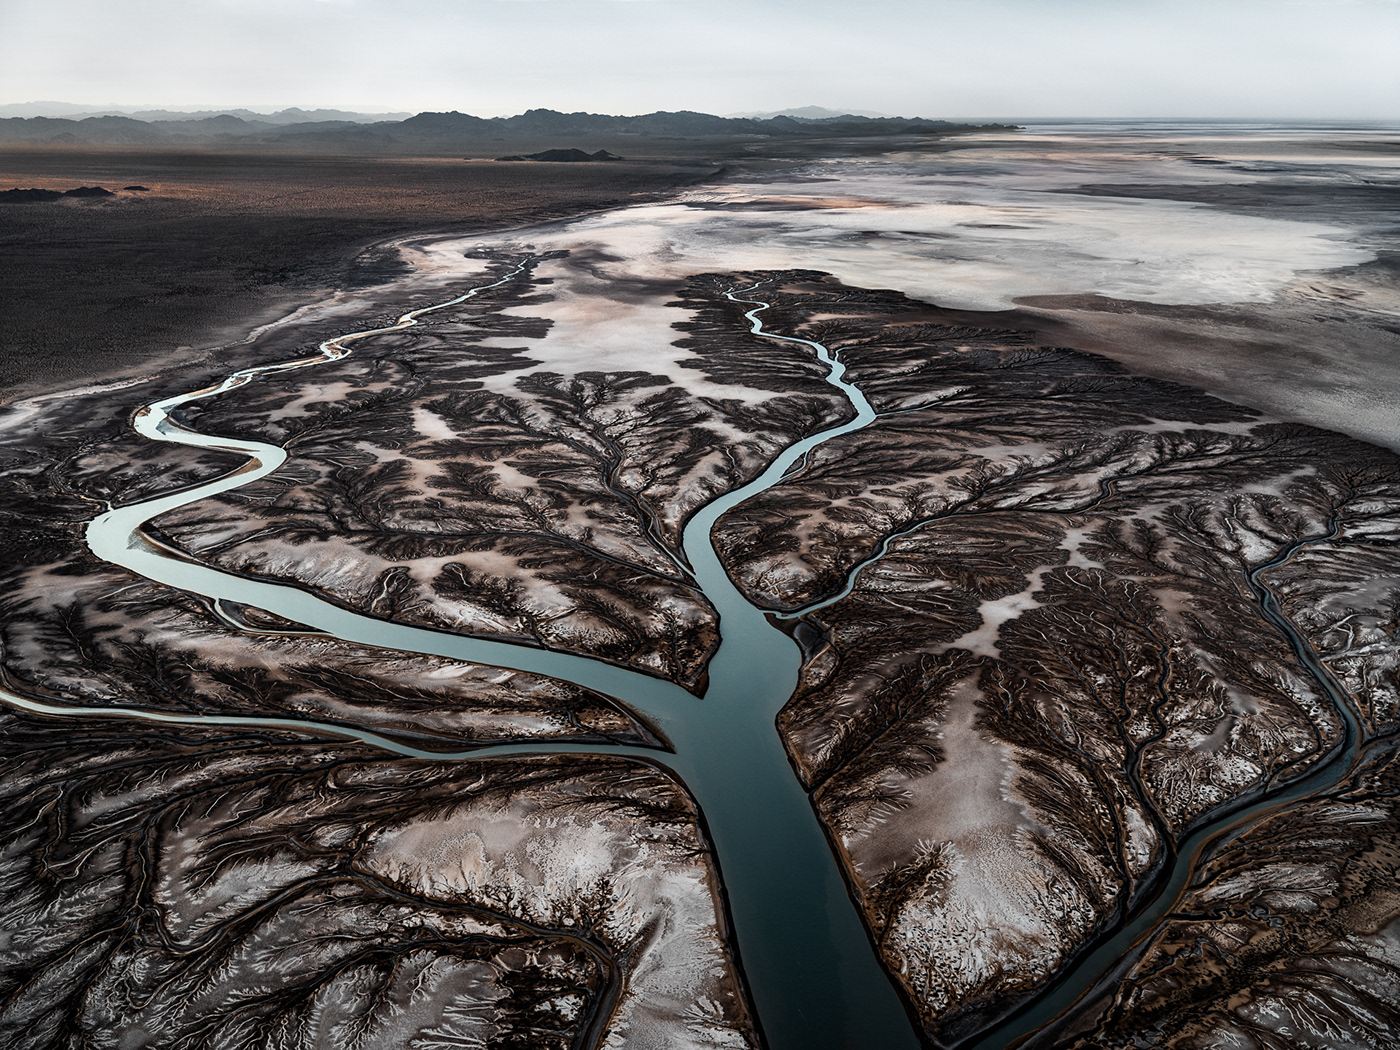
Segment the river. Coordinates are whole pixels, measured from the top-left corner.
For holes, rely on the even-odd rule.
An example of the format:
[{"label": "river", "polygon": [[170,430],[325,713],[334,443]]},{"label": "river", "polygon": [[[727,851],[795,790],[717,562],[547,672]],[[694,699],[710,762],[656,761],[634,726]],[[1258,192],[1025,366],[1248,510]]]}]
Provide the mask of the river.
[{"label": "river", "polygon": [[[769,1050],[914,1050],[920,1043],[896,990],[877,958],[826,837],[775,730],[774,718],[794,690],[801,662],[798,646],[734,588],[710,542],[710,533],[718,517],[777,482],[814,447],[873,423],[877,415],[859,389],[844,379],[845,366],[820,342],[766,331],[760,315],[769,307],[758,286],[728,292],[757,336],[803,346],[827,367],[826,381],[848,399],[854,418],[790,445],[754,480],[713,500],[690,518],[683,535],[683,551],[697,582],[719,613],[722,641],[709,666],[710,686],[703,701],[666,682],[590,658],[394,623],[350,611],[293,586],[226,573],[162,547],[143,532],[145,523],[162,514],[270,475],[286,460],[285,450],[265,442],[198,433],[170,417],[180,406],[227,392],[264,376],[313,366],[345,356],[359,340],[412,327],[421,317],[509,283],[529,271],[534,260],[525,256],[510,273],[440,303],[405,313],[392,325],[349,333],[323,342],[314,356],[235,372],[218,384],[147,405],[135,414],[134,427],[149,439],[241,455],[241,467],[205,483],[106,511],[89,524],[86,540],[94,554],[152,580],[212,599],[245,603],[349,642],[500,666],[566,679],[618,698],[660,729],[674,750],[574,743],[505,745],[452,753],[426,752],[375,734],[299,720],[186,715],[120,709],[68,708],[3,693],[12,704],[49,714],[130,718],[189,724],[276,726],[352,738],[396,754],[450,760],[552,752],[626,754],[665,765],[688,786],[704,816],[718,860],[741,962]],[[1288,637],[1300,662],[1321,683],[1346,722],[1345,740],[1326,764],[1268,798],[1247,799],[1194,831],[1160,881],[1161,891],[1121,930],[1078,963],[1027,1011],[974,1041],[978,1050],[1007,1047],[1053,1018],[1113,968],[1172,906],[1210,842],[1258,815],[1337,782],[1350,768],[1359,731],[1348,702],[1268,591],[1266,574],[1309,541],[1300,541],[1254,571],[1251,579],[1266,616]]]},{"label": "river", "polygon": [[[873,422],[875,413],[858,389],[841,378],[846,368],[819,343],[766,333],[758,316],[768,303],[740,298],[754,333],[807,346],[829,367],[827,380],[851,400],[856,418],[795,443],[777,456],[757,479],[712,501],[689,519],[681,544],[697,582],[719,614],[723,639],[709,666],[710,684],[703,701],[666,682],[584,657],[396,624],[352,612],[291,586],[241,577],[191,561],[146,539],[141,527],[153,517],[263,478],[286,461],[284,449],[264,442],[200,434],[170,418],[181,405],[223,393],[265,376],[342,358],[359,339],[412,327],[420,317],[507,283],[526,270],[528,260],[502,278],[438,304],[406,313],[392,326],[354,332],[322,343],[313,357],[234,372],[220,384],[162,400],[137,411],[134,425],[146,438],[244,455],[243,467],[204,484],[108,511],[91,522],[86,537],[95,555],[156,581],[213,599],[246,603],[348,641],[547,674],[615,696],[660,728],[674,750],[663,759],[695,796],[716,850],[742,965],[770,1050],[805,1050],[825,1046],[865,1050],[914,1050],[919,1044],[893,986],[878,962],[822,829],[775,731],[774,718],[795,687],[801,660],[797,645],[740,595],[724,571],[708,537],[718,516],[780,480],[810,448]],[[400,746],[377,735],[339,732],[404,755],[476,759],[554,751],[623,754],[658,759],[664,756],[650,749],[573,743],[505,745],[446,755]],[[163,720],[319,728],[304,721],[164,716]]]}]

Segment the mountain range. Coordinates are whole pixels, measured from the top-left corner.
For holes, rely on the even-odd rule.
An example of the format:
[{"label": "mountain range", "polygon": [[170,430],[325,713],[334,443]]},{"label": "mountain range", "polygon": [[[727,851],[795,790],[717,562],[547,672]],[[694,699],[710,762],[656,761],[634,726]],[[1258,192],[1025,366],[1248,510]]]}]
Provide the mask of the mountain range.
[{"label": "mountain range", "polygon": [[496,148],[502,143],[575,145],[579,140],[611,143],[642,139],[679,141],[752,139],[758,141],[942,134],[981,127],[998,128],[1005,125],[971,125],[922,118],[870,117],[849,114],[819,118],[803,117],[731,118],[690,111],[663,112],[626,116],[534,109],[515,116],[484,118],[458,112],[425,112],[403,119],[377,120],[371,123],[348,119],[310,119],[276,123],[264,115],[223,112],[207,116],[161,111],[137,115],[0,118],[0,143],[110,145],[178,145],[183,144],[300,146],[313,149],[397,150],[405,148],[458,152],[475,148]]},{"label": "mountain range", "polygon": [[410,112],[390,112],[370,113],[323,108],[310,110],[293,107],[267,113],[242,108],[208,109],[181,111],[153,108],[100,106],[59,102],[37,101],[33,102],[0,104],[0,117],[56,117],[78,120],[90,117],[122,116],[145,121],[195,120],[224,115],[232,115],[253,123],[280,125],[330,120],[363,123],[391,120],[401,120],[411,116]]}]

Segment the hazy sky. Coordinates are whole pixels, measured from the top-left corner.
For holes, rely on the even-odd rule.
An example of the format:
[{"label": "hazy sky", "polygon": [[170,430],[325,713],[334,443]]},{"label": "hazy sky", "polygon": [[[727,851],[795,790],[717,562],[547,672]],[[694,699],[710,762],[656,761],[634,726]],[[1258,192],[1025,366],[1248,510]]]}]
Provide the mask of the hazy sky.
[{"label": "hazy sky", "polygon": [[318,107],[509,114],[533,107],[624,113],[683,108],[725,113],[811,104],[927,116],[1224,116],[1400,118],[1400,0],[604,0],[62,0],[0,0],[0,102],[56,100],[108,105]]}]

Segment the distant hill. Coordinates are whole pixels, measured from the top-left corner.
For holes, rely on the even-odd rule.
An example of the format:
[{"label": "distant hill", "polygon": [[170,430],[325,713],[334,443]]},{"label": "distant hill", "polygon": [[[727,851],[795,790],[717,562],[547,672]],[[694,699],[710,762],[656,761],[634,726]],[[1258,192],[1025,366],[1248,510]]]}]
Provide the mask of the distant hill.
[{"label": "distant hill", "polygon": [[0,104],[0,117],[59,117],[76,120],[92,117],[123,116],[146,121],[187,121],[229,115],[254,123],[277,125],[333,120],[360,123],[405,119],[412,114],[405,112],[366,113],[331,109],[305,110],[293,107],[270,113],[261,113],[244,108],[216,109],[193,111],[172,111],[160,109],[110,107],[54,102],[37,102]]},{"label": "distant hill", "polygon": [[797,119],[818,120],[837,118],[847,116],[856,116],[876,118],[888,118],[891,114],[862,110],[835,110],[818,106],[805,106],[774,111],[737,113],[728,115],[735,118],[768,119],[778,116],[785,116]]},{"label": "distant hill", "polygon": [[504,156],[496,159],[503,161],[573,162],[595,162],[618,161],[625,159],[606,150],[599,150],[591,154],[576,148],[552,149],[526,155],[514,155]]},{"label": "distant hill", "polygon": [[374,120],[340,119],[365,115],[339,112],[287,110],[271,115],[224,113],[205,115],[152,110],[144,114],[73,117],[0,117],[0,143],[107,145],[265,145],[333,150],[376,151],[425,150],[435,152],[486,150],[495,155],[501,145],[561,147],[570,141],[617,146],[646,139],[661,144],[713,140],[790,141],[943,134],[1007,125],[971,125],[931,119],[864,116],[729,118],[691,111],[663,112],[626,116],[535,109],[512,117],[482,118],[458,112],[424,112],[402,119]]},{"label": "distant hill", "polygon": [[99,198],[116,196],[112,192],[98,186],[83,186],[64,191],[36,188],[17,188],[0,191],[0,203],[27,203],[57,200],[64,197],[77,198]]},{"label": "distant hill", "polygon": [[265,114],[243,109],[215,110],[188,112],[158,110],[136,111],[125,114],[137,119],[152,121],[186,121],[226,115],[237,117],[251,123],[263,123],[279,125],[333,121],[359,123],[371,123],[402,120],[412,115],[407,112],[365,113],[332,109],[303,110],[297,107],[293,107]]}]

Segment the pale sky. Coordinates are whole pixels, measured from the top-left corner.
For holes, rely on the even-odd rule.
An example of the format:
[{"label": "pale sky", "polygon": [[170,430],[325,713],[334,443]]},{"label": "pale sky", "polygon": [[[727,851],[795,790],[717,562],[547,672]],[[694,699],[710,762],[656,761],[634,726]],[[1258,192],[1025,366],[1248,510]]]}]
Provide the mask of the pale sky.
[{"label": "pale sky", "polygon": [[631,114],[668,108],[721,113],[812,105],[932,117],[1169,116],[1400,119],[1400,0],[697,0],[61,0],[0,0],[0,102],[51,100],[118,106],[281,108],[287,106],[410,111],[455,109],[484,116],[514,114],[533,107]]}]

